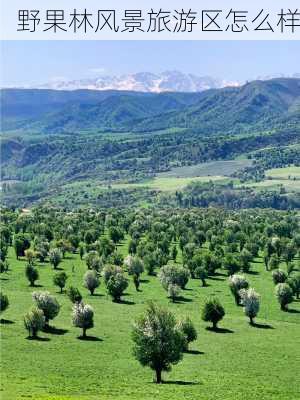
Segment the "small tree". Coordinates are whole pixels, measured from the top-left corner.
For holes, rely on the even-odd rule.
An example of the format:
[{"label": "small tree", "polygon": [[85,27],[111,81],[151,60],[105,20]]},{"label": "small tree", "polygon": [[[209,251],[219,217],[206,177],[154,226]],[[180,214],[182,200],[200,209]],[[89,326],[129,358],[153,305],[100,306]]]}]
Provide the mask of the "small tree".
[{"label": "small tree", "polygon": [[26,330],[27,328],[29,335],[29,337],[34,338],[38,337],[37,336],[38,331],[42,330],[44,328],[45,322],[45,317],[43,311],[37,307],[34,307],[28,312],[24,315],[24,325]]},{"label": "small tree", "polygon": [[287,282],[291,288],[293,292],[293,296],[294,294],[298,300],[299,299],[300,291],[300,273],[297,273],[296,275],[289,278]]},{"label": "small tree", "polygon": [[257,315],[259,311],[260,305],[260,297],[258,293],[256,293],[254,289],[250,288],[251,289],[241,289],[240,291],[240,295],[242,303],[244,307],[244,311],[246,316],[250,318],[250,324],[253,325],[254,323],[254,319]]},{"label": "small tree", "polygon": [[187,317],[179,321],[178,326],[179,331],[181,332],[185,339],[184,350],[187,351],[189,343],[190,343],[196,340],[197,338],[197,332],[192,322],[189,317]]},{"label": "small tree", "polygon": [[54,269],[56,269],[62,260],[62,254],[59,248],[54,248],[49,251],[49,258],[50,262],[53,266]]},{"label": "small tree", "polygon": [[213,297],[208,299],[207,299],[204,305],[202,312],[202,319],[207,322],[211,322],[213,325],[213,329],[216,330],[218,322],[224,317],[225,313],[225,311],[223,307],[217,298]]},{"label": "small tree", "polygon": [[196,278],[200,279],[202,283],[202,286],[205,287],[206,285],[206,280],[208,276],[207,272],[205,268],[206,267],[200,266],[196,268],[194,272]]},{"label": "small tree", "polygon": [[293,300],[293,292],[289,285],[286,283],[278,283],[275,288],[275,294],[279,303],[281,307],[281,310],[286,311],[288,310],[287,305],[291,303]]},{"label": "small tree", "polygon": [[100,258],[96,251],[91,251],[85,255],[85,259],[88,269],[92,269],[97,271],[101,271],[102,267],[102,263]]},{"label": "small tree", "polygon": [[37,307],[43,311],[45,318],[45,323],[46,327],[49,323],[49,320],[51,320],[55,318],[58,314],[60,310],[60,306],[55,297],[53,296],[48,292],[34,292],[32,295],[33,299],[36,303]]},{"label": "small tree", "polygon": [[76,302],[73,307],[72,320],[73,326],[77,327],[82,329],[82,337],[86,339],[86,331],[89,329],[93,328],[94,324],[93,317],[94,317],[94,313],[93,309],[90,305],[86,305],[82,302],[78,303]]},{"label": "small tree", "polygon": [[279,284],[277,283],[282,283],[286,282],[286,281],[288,277],[287,273],[284,271],[279,269],[272,271],[272,278],[275,285]]},{"label": "small tree", "polygon": [[176,364],[182,359],[185,340],[177,325],[174,315],[168,311],[150,303],[144,315],[135,321],[133,328],[132,337],[134,344],[133,352],[136,359],[140,362],[142,366],[148,366],[156,372],[156,383],[162,383],[162,371],[170,371],[172,364]]},{"label": "small tree", "polygon": [[133,282],[137,292],[139,291],[140,281],[140,279],[138,275],[134,275],[133,278]]},{"label": "small tree", "polygon": [[7,309],[9,305],[9,301],[7,295],[6,295],[1,292],[0,293],[0,313],[1,313]]},{"label": "small tree", "polygon": [[31,249],[28,249],[24,251],[25,256],[29,264],[34,264],[34,261],[36,257],[36,253],[35,251]]},{"label": "small tree", "polygon": [[123,293],[126,289],[128,286],[128,281],[125,277],[124,274],[119,272],[111,276],[106,285],[107,287],[108,292],[111,296],[115,302],[119,302]]},{"label": "small tree", "polygon": [[53,278],[53,281],[54,285],[59,287],[60,288],[60,292],[62,293],[65,286],[68,277],[67,274],[63,271],[56,273]]},{"label": "small tree", "polygon": [[67,295],[72,303],[80,303],[82,300],[82,296],[78,288],[71,286],[70,286],[67,291]]},{"label": "small tree", "polygon": [[180,293],[180,288],[177,284],[171,283],[170,283],[168,287],[168,296],[172,301],[174,303],[178,297]]},{"label": "small tree", "polygon": [[129,255],[125,260],[124,263],[127,268],[128,274],[131,275],[135,275],[140,276],[144,271],[144,265],[142,260],[138,257],[133,257]]},{"label": "small tree", "polygon": [[95,270],[89,270],[85,273],[84,278],[84,287],[85,287],[89,290],[91,295],[93,295],[96,288],[100,286],[100,280]]},{"label": "small tree", "polygon": [[234,296],[236,305],[239,305],[240,303],[240,290],[243,289],[247,289],[249,285],[248,281],[246,279],[243,275],[236,274],[229,277],[229,285],[231,292],[233,295]]},{"label": "small tree", "polygon": [[230,276],[234,274],[240,270],[241,266],[239,261],[235,256],[231,254],[227,254],[225,257],[223,264],[224,269],[227,270],[228,275]]},{"label": "small tree", "polygon": [[33,265],[33,264],[28,263],[26,266],[25,270],[25,274],[27,278],[30,283],[30,286],[35,286],[35,281],[39,279],[39,275],[38,271]]}]

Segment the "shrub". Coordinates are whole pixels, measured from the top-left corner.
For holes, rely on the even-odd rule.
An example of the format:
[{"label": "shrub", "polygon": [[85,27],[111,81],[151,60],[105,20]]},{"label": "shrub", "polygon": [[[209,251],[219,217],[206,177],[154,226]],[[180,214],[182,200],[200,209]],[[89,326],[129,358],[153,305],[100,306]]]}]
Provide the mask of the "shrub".
[{"label": "shrub", "polygon": [[59,287],[62,294],[62,292],[64,287],[65,287],[68,276],[67,275],[64,271],[60,272],[59,272],[54,275],[53,280],[54,285]]},{"label": "shrub", "polygon": [[43,311],[45,318],[45,324],[48,325],[49,321],[50,320],[54,319],[58,314],[60,310],[60,306],[55,297],[53,296],[48,292],[34,292],[32,295],[34,301],[35,301],[38,308]]},{"label": "shrub", "polygon": [[38,331],[42,330],[45,324],[45,317],[43,311],[37,307],[34,307],[28,312],[24,315],[24,325],[26,330],[27,328],[29,335],[29,337],[36,338],[37,336]]},{"label": "shrub", "polygon": [[78,288],[71,286],[70,286],[67,291],[67,295],[72,303],[80,303],[82,300],[82,296]]},{"label": "shrub", "polygon": [[128,286],[128,281],[125,277],[123,273],[119,272],[117,273],[112,275],[108,281],[106,285],[109,294],[110,294],[114,301],[119,302],[124,291],[125,291]]},{"label": "shrub", "polygon": [[62,260],[62,254],[59,248],[54,248],[49,251],[49,260],[51,264],[52,264],[54,269],[56,269],[58,265],[59,265]]},{"label": "shrub", "polygon": [[285,271],[279,269],[272,271],[272,278],[275,285],[277,285],[279,283],[283,283],[287,281],[288,276]]},{"label": "shrub", "polygon": [[206,280],[208,276],[208,274],[205,268],[206,267],[200,266],[196,268],[194,272],[196,278],[200,279],[202,283],[202,286],[205,287],[206,285]]},{"label": "shrub", "polygon": [[229,277],[229,285],[231,292],[233,295],[235,299],[236,305],[239,305],[240,303],[240,290],[243,289],[247,289],[249,285],[248,281],[246,279],[243,275],[236,274]]},{"label": "shrub", "polygon": [[91,295],[93,295],[96,288],[100,286],[100,280],[95,270],[89,270],[85,273],[84,278],[84,287],[88,289],[89,290]]},{"label": "shrub", "polygon": [[239,271],[241,266],[240,265],[239,261],[235,256],[231,254],[227,254],[225,257],[223,264],[224,269],[225,269],[230,277],[232,275]]},{"label": "shrub", "polygon": [[297,273],[296,275],[289,278],[287,282],[291,288],[293,292],[293,296],[294,294],[298,300],[299,299],[300,291],[300,273]]},{"label": "shrub", "polygon": [[175,302],[176,299],[179,295],[180,291],[180,287],[178,285],[170,283],[168,287],[168,295],[170,299],[171,297],[172,302]]},{"label": "shrub", "polygon": [[132,337],[134,344],[133,352],[136,359],[140,362],[142,366],[148,366],[156,372],[156,383],[161,383],[162,379],[161,375],[163,371],[171,371],[171,364],[176,364],[182,359],[185,339],[179,330],[174,316],[172,313],[155,305],[151,302],[144,315],[135,321],[133,328]]},{"label": "shrub", "polygon": [[9,305],[9,301],[7,295],[6,295],[1,292],[0,293],[0,313],[1,313],[7,309]]},{"label": "shrub", "polygon": [[281,307],[281,310],[286,311],[287,311],[287,305],[293,301],[293,292],[289,285],[286,283],[278,283],[275,288],[275,294],[279,303]]},{"label": "shrub", "polygon": [[35,281],[39,279],[39,275],[38,271],[31,263],[27,264],[25,270],[25,274],[27,278],[30,283],[30,286],[34,286],[35,285]]},{"label": "shrub", "polygon": [[184,348],[185,352],[186,350],[187,352],[189,343],[190,343],[196,340],[197,338],[197,332],[192,322],[189,317],[187,317],[179,321],[178,326],[179,331],[181,332],[185,339]]},{"label": "shrub", "polygon": [[250,324],[253,325],[254,321],[253,322],[254,319],[257,315],[259,311],[260,305],[260,297],[258,293],[256,293],[254,289],[250,288],[251,289],[241,289],[240,291],[240,295],[242,303],[244,307],[244,311],[246,316],[250,318]]},{"label": "shrub", "polygon": [[[128,256],[125,260],[124,264],[126,265],[127,269],[129,275],[135,275],[140,276],[140,274],[144,272],[144,265],[142,260],[138,257],[134,257]],[[127,258],[130,257],[130,259]]]},{"label": "shrub", "polygon": [[73,307],[72,318],[73,327],[74,326],[82,329],[82,337],[85,338],[86,336],[86,330],[93,328],[94,324],[93,317],[94,317],[94,313],[93,309],[90,305],[86,305],[82,302],[78,303],[75,303]]},{"label": "shrub", "polygon": [[104,282],[106,286],[111,277],[117,274],[117,273],[121,273],[123,272],[122,268],[121,268],[117,266],[110,265],[106,265],[103,270],[102,274],[104,281]]},{"label": "shrub", "polygon": [[217,298],[212,297],[212,298],[207,299],[204,305],[202,312],[202,319],[206,322],[211,322],[213,325],[213,329],[217,329],[217,325],[220,320],[224,317],[225,313],[225,311],[221,304]]},{"label": "shrub", "polygon": [[186,268],[182,267],[178,267],[173,265],[167,265],[163,267],[162,267],[159,273],[159,278],[164,289],[168,290],[170,284],[179,286],[182,289],[184,289],[189,279],[189,272]]},{"label": "shrub", "polygon": [[92,269],[97,271],[101,271],[102,267],[102,263],[100,258],[97,252],[95,251],[91,251],[85,255],[85,259],[88,269]]}]

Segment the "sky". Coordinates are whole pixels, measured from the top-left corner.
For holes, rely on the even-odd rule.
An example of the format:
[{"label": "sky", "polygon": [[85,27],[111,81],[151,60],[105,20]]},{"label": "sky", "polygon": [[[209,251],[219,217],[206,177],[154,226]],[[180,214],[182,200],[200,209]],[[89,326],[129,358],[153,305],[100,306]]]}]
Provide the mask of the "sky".
[{"label": "sky", "polygon": [[201,76],[208,76],[227,80],[242,81],[254,79],[258,77],[282,73],[287,75],[300,72],[300,41],[1,41],[1,47],[2,59],[1,86],[22,86],[46,83],[55,80],[68,80],[90,78],[102,75],[118,75],[139,72],[150,72],[157,73],[169,70],[176,70],[186,73],[191,73]]}]

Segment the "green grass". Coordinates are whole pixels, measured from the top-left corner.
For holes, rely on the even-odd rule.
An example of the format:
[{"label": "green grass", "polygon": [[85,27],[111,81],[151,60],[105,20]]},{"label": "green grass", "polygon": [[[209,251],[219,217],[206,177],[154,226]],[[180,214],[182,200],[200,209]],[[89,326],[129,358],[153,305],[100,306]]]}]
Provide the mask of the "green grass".
[{"label": "green grass", "polygon": [[[84,300],[95,308],[95,327],[87,332],[100,341],[79,341],[80,330],[71,326],[71,304],[65,294],[60,294],[51,282],[54,272],[49,264],[38,264],[40,279],[37,283],[43,286],[34,290],[48,290],[56,295],[62,307],[59,316],[50,324],[66,332],[60,335],[41,332],[39,336],[49,341],[31,341],[26,339],[27,335],[23,325],[23,315],[32,306],[31,293],[33,289],[29,287],[24,275],[25,260],[16,261],[10,248],[9,259],[11,270],[1,276],[2,290],[9,296],[10,306],[1,317],[14,323],[1,325],[1,375],[2,390],[0,397],[4,400],[34,399],[55,400],[137,400],[168,399],[211,400],[295,400],[299,399],[299,361],[300,353],[299,338],[300,302],[295,302],[289,306],[296,312],[281,312],[274,296],[274,288],[270,273],[265,271],[260,258],[252,266],[254,273],[247,276],[252,285],[261,295],[261,309],[256,323],[270,325],[273,329],[250,327],[241,307],[235,306],[227,284],[227,277],[220,275],[208,280],[209,287],[201,288],[198,280],[191,280],[183,293],[184,301],[176,304],[170,303],[157,278],[145,276],[141,286],[142,292],[136,293],[131,281],[124,300],[129,304],[116,304],[107,296],[103,282],[96,292],[96,296],[90,296],[82,286],[82,276],[87,268],[77,255],[69,255],[60,266],[69,274],[68,284],[78,285],[84,296]],[[147,300],[152,299],[170,308],[178,317],[189,315],[194,322],[198,332],[198,340],[190,346],[194,353],[185,354],[183,360],[163,377],[169,384],[157,385],[152,383],[153,375],[151,369],[141,367],[132,355],[132,344],[130,334],[132,321],[145,309]],[[210,294],[217,294],[226,310],[226,315],[219,326],[233,332],[227,333],[214,333],[205,329],[207,325],[201,320],[200,311],[205,298]],[[126,255],[125,244],[120,250]],[[76,266],[72,275],[72,265]]]},{"label": "green grass", "polygon": [[205,183],[211,181],[224,181],[226,178],[223,176],[201,176],[197,177],[156,177],[151,180],[145,182],[128,184],[124,183],[116,184],[111,184],[113,189],[146,188],[163,191],[170,191],[181,190],[185,187],[192,182],[200,182]]},{"label": "green grass", "polygon": [[271,169],[266,171],[266,176],[269,177],[276,179],[300,179],[300,167],[292,166],[288,167],[282,168],[277,168]]}]

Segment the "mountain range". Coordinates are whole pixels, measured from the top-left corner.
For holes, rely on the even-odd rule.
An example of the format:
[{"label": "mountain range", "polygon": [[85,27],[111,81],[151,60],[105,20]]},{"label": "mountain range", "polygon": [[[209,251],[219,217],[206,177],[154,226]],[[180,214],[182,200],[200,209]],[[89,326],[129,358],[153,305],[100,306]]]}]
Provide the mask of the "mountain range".
[{"label": "mountain range", "polygon": [[18,129],[40,133],[69,133],[86,130],[103,131],[148,132],[173,128],[186,128],[197,129],[199,134],[251,132],[274,129],[274,127],[298,124],[300,117],[300,79],[294,78],[281,78],[263,81],[254,81],[241,86],[207,90],[194,93],[183,93],[169,92],[157,94],[131,91],[102,91],[82,90],[70,91],[42,89],[5,89],[1,91],[2,130],[6,131]]}]

